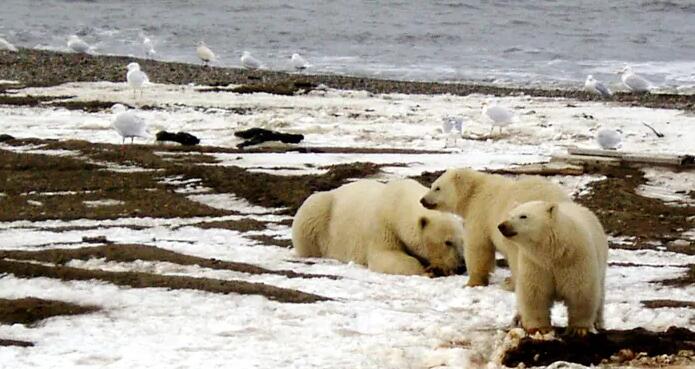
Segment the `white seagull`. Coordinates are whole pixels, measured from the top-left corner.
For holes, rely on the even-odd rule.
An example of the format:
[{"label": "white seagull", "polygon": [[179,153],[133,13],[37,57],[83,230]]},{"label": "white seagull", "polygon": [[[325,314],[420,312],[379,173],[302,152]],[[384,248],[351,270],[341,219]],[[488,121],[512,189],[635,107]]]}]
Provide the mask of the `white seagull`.
[{"label": "white seagull", "polygon": [[240,59],[241,63],[244,68],[253,70],[261,67],[261,65],[260,61],[253,57],[250,52],[244,50],[243,54]]},{"label": "white seagull", "polygon": [[[463,117],[457,117],[448,115],[442,116],[442,130],[445,135],[445,147],[448,147],[450,139],[453,136],[454,140],[454,144],[456,144],[458,136],[461,136],[463,131],[463,125],[464,121]],[[458,132],[458,135],[453,135],[452,134],[454,130]]]},{"label": "white seagull", "polygon": [[156,53],[156,51],[150,38],[148,37],[144,37],[142,43],[143,49],[146,56],[147,57],[152,58]]},{"label": "white seagull", "polygon": [[630,66],[626,66],[618,72],[624,85],[633,92],[649,92],[652,86],[649,82],[642,77],[638,75],[633,72]]},{"label": "white seagull", "polygon": [[84,41],[76,35],[71,35],[68,40],[67,43],[68,48],[69,48],[75,52],[80,53],[86,53],[89,49],[89,45]]},{"label": "white seagull", "polygon": [[148,136],[146,129],[146,124],[144,119],[131,110],[127,110],[125,106],[121,104],[116,104],[110,109],[117,114],[114,121],[112,122],[111,126],[123,139],[122,143],[125,143],[126,138],[131,138],[131,145],[135,137],[147,138]]},{"label": "white seagull", "polygon": [[133,62],[127,65],[127,69],[128,71],[126,75],[127,83],[128,86],[133,89],[134,97],[135,97],[137,90],[140,90],[141,96],[143,92],[143,86],[149,82],[148,76],[144,72],[140,70],[140,67],[138,63]]},{"label": "white seagull", "polygon": [[588,75],[584,87],[587,92],[588,92],[600,95],[604,98],[608,98],[608,97],[612,96],[612,92],[601,82],[595,79],[592,75]]},{"label": "white seagull", "polygon": [[444,133],[448,134],[455,130],[460,134],[462,134],[463,128],[463,124],[464,120],[462,117],[458,117],[446,115],[442,117],[442,129]]},{"label": "white seagull", "polygon": [[492,121],[492,125],[490,133],[491,136],[495,126],[499,127],[501,135],[502,128],[513,123],[515,119],[515,115],[509,110],[504,107],[500,106],[496,104],[489,104],[485,101],[482,106],[482,114]]},{"label": "white seagull", "polygon": [[609,150],[615,150],[622,140],[621,135],[618,131],[612,129],[606,128],[601,128],[597,133],[596,139],[601,148]]},{"label": "white seagull", "polygon": [[204,65],[206,65],[211,62],[215,60],[215,55],[210,48],[206,45],[204,41],[200,41],[197,47],[196,51],[197,55],[202,61]]},{"label": "white seagull", "polygon": [[0,50],[7,50],[13,52],[17,52],[18,50],[15,46],[6,40],[4,38],[0,37]]},{"label": "white seagull", "polygon": [[291,57],[291,63],[293,67],[294,68],[299,71],[306,69],[309,65],[305,58],[303,58],[300,54],[296,53],[293,53]]}]

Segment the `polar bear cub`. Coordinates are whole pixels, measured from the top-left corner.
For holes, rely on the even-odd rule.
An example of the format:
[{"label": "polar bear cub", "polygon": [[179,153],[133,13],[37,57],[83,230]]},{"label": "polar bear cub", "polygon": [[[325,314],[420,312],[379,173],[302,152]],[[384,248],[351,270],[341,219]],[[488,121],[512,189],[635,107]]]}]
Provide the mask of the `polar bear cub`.
[{"label": "polar bear cub", "polygon": [[[423,275],[435,270],[447,274],[453,273],[462,262],[459,252],[463,247],[463,221],[453,214],[429,210],[420,205],[419,200],[428,189],[414,180],[397,180],[384,184],[374,180],[359,180],[330,191],[315,193],[305,200],[295,215],[292,226],[292,239],[296,254],[305,257],[325,257],[346,261],[353,261],[366,266],[371,270],[388,274]],[[425,269],[421,262],[428,264],[430,269]]]},{"label": "polar bear cub", "polygon": [[607,239],[600,221],[589,209],[571,202],[559,202],[532,201],[520,205],[510,211],[506,219],[498,227],[501,233],[518,244],[518,273],[516,288],[517,304],[522,326],[529,332],[541,331],[546,332],[551,330],[551,307],[555,300],[565,301],[568,311],[568,334],[586,335],[590,330],[602,328],[608,246]]},{"label": "polar bear cub", "polygon": [[[499,175],[485,173],[466,168],[448,169],[433,182],[430,189],[421,199],[422,205],[427,208],[452,212],[462,217],[466,224],[464,257],[469,276],[468,287],[488,285],[490,273],[494,266],[495,251],[498,250],[504,254],[508,262],[514,280],[516,273],[516,247],[498,231],[497,226],[515,204],[536,200],[555,201],[572,201],[561,187],[543,178],[535,176],[523,176],[516,180]],[[513,289],[513,282],[508,288]]]}]

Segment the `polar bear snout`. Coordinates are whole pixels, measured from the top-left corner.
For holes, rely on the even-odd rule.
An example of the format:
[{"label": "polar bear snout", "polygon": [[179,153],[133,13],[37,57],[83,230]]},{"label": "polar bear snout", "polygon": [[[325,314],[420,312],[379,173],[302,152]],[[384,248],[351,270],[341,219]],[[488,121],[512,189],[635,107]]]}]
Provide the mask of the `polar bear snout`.
[{"label": "polar bear snout", "polygon": [[497,228],[502,234],[503,235],[508,238],[517,235],[517,233],[514,229],[512,225],[505,221],[505,222],[500,223]]},{"label": "polar bear snout", "polygon": [[428,209],[435,209],[436,207],[436,203],[433,203],[427,200],[426,197],[422,197],[424,198],[421,198],[420,202],[422,206]]}]

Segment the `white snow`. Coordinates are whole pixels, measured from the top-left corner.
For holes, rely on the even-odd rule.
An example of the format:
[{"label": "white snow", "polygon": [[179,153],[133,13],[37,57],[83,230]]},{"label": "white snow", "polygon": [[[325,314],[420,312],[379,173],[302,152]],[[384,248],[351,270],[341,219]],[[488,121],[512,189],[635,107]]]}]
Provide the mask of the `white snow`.
[{"label": "white snow", "polygon": [[[305,140],[300,145],[322,146],[379,147],[440,150],[444,148],[446,139],[441,133],[441,117],[453,114],[467,120],[464,134],[480,137],[489,133],[489,124],[480,118],[480,107],[488,96],[475,94],[466,96],[436,95],[376,94],[361,91],[314,91],[306,95],[280,96],[261,93],[253,94],[237,94],[226,92],[199,92],[205,87],[153,84],[144,97],[133,98],[125,83],[96,82],[92,83],[69,83],[55,87],[19,89],[19,96],[26,94],[41,96],[76,96],[77,101],[98,100],[126,103],[133,106],[152,105],[163,109],[138,112],[150,124],[150,130],[187,131],[201,138],[201,144],[230,147],[242,141],[233,135],[234,131],[255,127],[305,134]],[[690,138],[691,117],[677,110],[619,106],[609,102],[583,102],[552,98],[533,98],[524,95],[496,98],[497,102],[513,110],[518,120],[501,135],[486,141],[459,140],[459,147],[449,150],[538,155],[548,155],[571,145],[595,147],[594,137],[599,125],[623,131],[622,150],[655,153],[688,154],[693,150]],[[109,113],[88,113],[39,107],[21,108],[0,106],[0,115],[3,119],[3,132],[18,137],[63,138],[78,138],[98,142],[116,143],[118,139],[108,132],[111,117]],[[666,136],[660,139],[641,123],[647,122]]]},{"label": "white snow", "polygon": [[675,172],[671,170],[662,168],[642,168],[648,182],[638,187],[636,193],[642,196],[656,198],[661,200],[673,206],[695,205],[695,199],[689,196],[689,191],[695,191],[695,173],[686,171],[680,172]]},{"label": "white snow", "polygon": [[[35,348],[4,347],[0,352],[0,367],[25,368],[80,367],[136,368],[207,367],[262,368],[495,368],[494,357],[515,312],[514,295],[498,287],[510,271],[496,269],[489,287],[464,288],[467,276],[436,278],[393,276],[370,272],[363,266],[324,259],[299,259],[289,249],[263,244],[249,237],[260,234],[290,240],[289,217],[250,203],[230,193],[215,193],[198,178],[163,177],[161,183],[194,201],[241,214],[221,217],[160,218],[123,218],[112,220],[61,220],[0,222],[0,248],[28,250],[83,247],[82,237],[105,236],[113,242],[145,244],[200,257],[250,263],[270,269],[340,276],[337,280],[325,278],[288,278],[274,274],[252,275],[231,271],[140,260],[126,263],[96,259],[69,262],[74,267],[260,282],[331,297],[332,301],[309,304],[276,303],[259,296],[223,295],[191,290],[142,289],[119,287],[100,281],[62,281],[45,278],[23,279],[0,274],[0,298],[40,297],[103,307],[100,311],[85,315],[53,317],[33,327],[0,324],[0,337],[33,341]],[[223,165],[276,174],[293,175],[324,173],[329,165],[362,162],[384,165],[380,178],[395,178],[461,166],[495,169],[517,164],[547,162],[551,155],[571,145],[594,147],[599,124],[623,131],[622,150],[652,153],[692,154],[694,138],[691,116],[676,110],[618,106],[610,102],[588,102],[520,96],[497,98],[497,102],[512,110],[518,121],[492,140],[459,140],[445,149],[447,137],[442,134],[442,116],[454,115],[465,120],[463,136],[482,137],[489,132],[489,123],[480,120],[480,106],[487,96],[376,94],[360,91],[315,91],[302,96],[242,95],[224,92],[200,92],[203,86],[150,85],[146,94],[135,101],[124,83],[96,82],[17,90],[19,95],[76,96],[76,100],[97,100],[154,106],[159,109],[139,111],[152,130],[187,131],[201,138],[203,144],[233,147],[241,141],[232,132],[256,126],[305,135],[306,146],[421,149],[441,151],[436,153],[394,154],[265,153],[211,154]],[[607,280],[606,327],[620,329],[638,327],[659,330],[675,325],[695,329],[695,313],[691,308],[645,308],[640,301],[654,299],[693,300],[695,286],[673,288],[653,282],[682,275],[695,256],[650,250],[610,250]],[[91,113],[46,107],[0,107],[0,132],[20,137],[71,139],[116,143],[121,140],[108,128],[113,116],[109,112]],[[653,169],[645,170],[649,183],[640,189],[643,195],[681,203],[691,201],[681,192],[694,182],[693,171],[680,173]],[[267,230],[244,233],[225,229],[200,229],[194,224],[248,218],[269,223]],[[602,176],[551,176],[575,197],[589,184]],[[0,149],[21,152],[76,156],[80,153],[45,149],[42,145],[16,146],[0,144]],[[563,306],[553,308],[554,324],[565,325],[568,317]],[[84,203],[90,206],[114,206],[118,200],[102,199]],[[98,163],[110,170],[146,170],[138,167]],[[666,135],[660,139],[641,124],[644,120]],[[64,193],[40,193],[57,197]],[[154,150],[164,158],[170,154]]]}]

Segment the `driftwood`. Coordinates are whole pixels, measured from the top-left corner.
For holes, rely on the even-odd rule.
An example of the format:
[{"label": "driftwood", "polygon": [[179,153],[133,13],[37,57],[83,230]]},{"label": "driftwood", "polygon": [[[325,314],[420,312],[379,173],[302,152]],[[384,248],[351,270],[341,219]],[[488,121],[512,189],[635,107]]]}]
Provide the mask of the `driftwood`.
[{"label": "driftwood", "polygon": [[489,173],[500,174],[514,174],[537,175],[545,176],[562,175],[569,175],[576,176],[584,174],[584,167],[560,162],[549,162],[551,163],[531,164],[508,168],[504,168],[487,170],[485,171]]},{"label": "driftwood", "polygon": [[659,138],[663,138],[665,135],[662,133],[658,131],[650,125],[644,122],[642,122],[643,125],[647,127]]},{"label": "driftwood", "polygon": [[646,154],[642,153],[627,152],[612,150],[587,149],[575,147],[568,147],[568,155],[553,155],[553,161],[561,161],[573,164],[585,164],[589,163],[596,164],[613,164],[617,165],[623,162],[669,166],[686,167],[695,166],[695,156],[691,155]]},{"label": "driftwood", "polygon": [[519,345],[505,352],[502,362],[505,366],[514,367],[523,362],[527,367],[534,366],[545,366],[557,361],[562,361],[578,363],[584,365],[596,365],[605,359],[609,359],[620,352],[645,353],[649,356],[665,355],[676,355],[682,350],[695,350],[695,332],[679,327],[670,327],[666,332],[654,332],[641,328],[637,328],[629,330],[609,330],[589,335],[583,338],[575,337],[563,337],[553,340],[535,340],[529,337],[522,338]]}]

